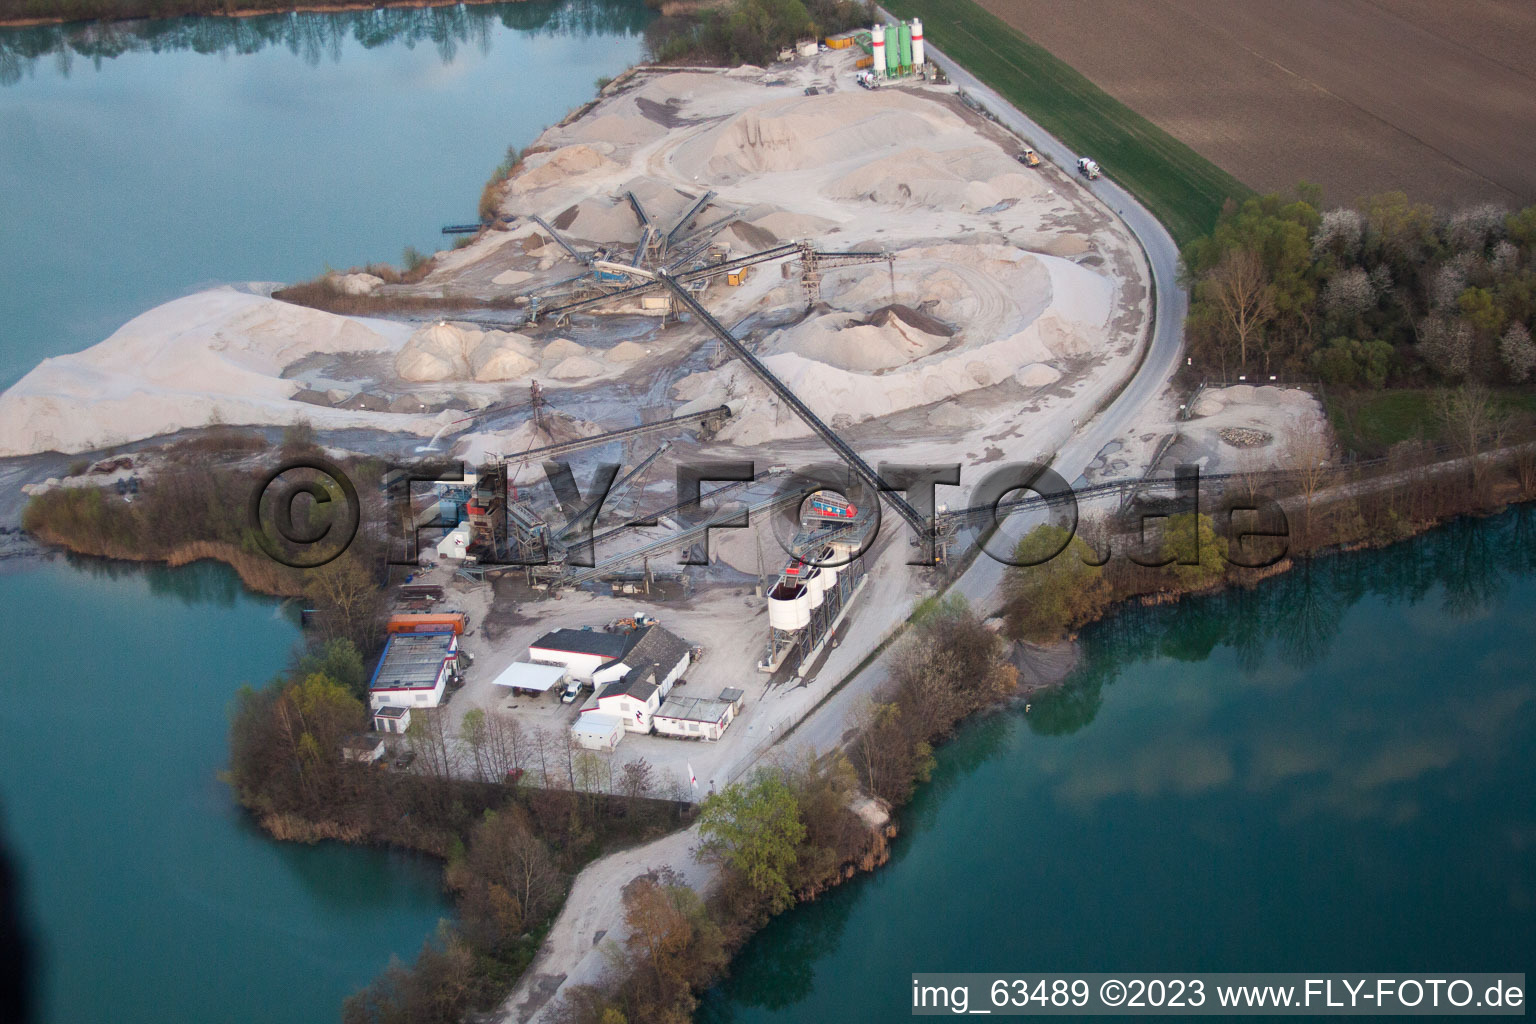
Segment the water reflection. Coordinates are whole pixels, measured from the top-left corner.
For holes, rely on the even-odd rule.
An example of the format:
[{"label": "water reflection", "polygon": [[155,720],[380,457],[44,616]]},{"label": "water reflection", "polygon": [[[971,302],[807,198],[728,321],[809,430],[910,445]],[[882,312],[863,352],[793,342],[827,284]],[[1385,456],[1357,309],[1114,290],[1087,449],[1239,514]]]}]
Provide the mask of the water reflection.
[{"label": "water reflection", "polygon": [[273,47],[283,48],[310,65],[341,61],[344,45],[350,38],[367,50],[396,43],[412,48],[419,44],[432,44],[444,64],[452,62],[463,45],[489,53],[496,25],[531,35],[603,36],[640,34],[652,16],[639,0],[530,0],[521,3],[325,12],[291,12],[240,18],[199,17],[123,22],[89,22],[0,30],[0,85],[12,85],[33,72],[39,61],[50,59],[60,76],[69,77],[79,57],[99,71],[105,61],[130,53],[188,51],[210,55],[251,54]]},{"label": "water reflection", "polygon": [[1160,656],[1193,663],[1205,661],[1220,648],[1232,648],[1243,670],[1251,673],[1276,663],[1299,669],[1309,668],[1328,656],[1348,609],[1370,596],[1390,605],[1416,606],[1438,591],[1438,611],[1450,619],[1470,620],[1504,599],[1511,578],[1536,567],[1536,512],[1522,507],[1492,520],[1459,520],[1410,542],[1364,556],[1339,555],[1300,562],[1293,570],[1249,590],[1236,590],[1162,607],[1131,605],[1085,632],[1082,663],[1060,691],[1040,697],[1029,720],[1031,730],[1044,735],[1063,735],[1090,723],[1102,700],[1101,688],[1132,663]]},{"label": "water reflection", "polygon": [[103,580],[142,580],[151,595],[174,598],[183,606],[210,605],[226,608],[232,607],[249,594],[236,574],[213,562],[202,562],[174,570],[162,564],[147,564],[69,555],[64,558],[72,568],[87,576]]}]

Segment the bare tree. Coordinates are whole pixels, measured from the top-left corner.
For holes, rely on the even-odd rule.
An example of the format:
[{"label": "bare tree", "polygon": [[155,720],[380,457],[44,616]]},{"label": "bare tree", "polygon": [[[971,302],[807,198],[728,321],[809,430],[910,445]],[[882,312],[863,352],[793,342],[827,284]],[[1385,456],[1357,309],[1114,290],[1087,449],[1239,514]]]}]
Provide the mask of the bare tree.
[{"label": "bare tree", "polygon": [[1273,288],[1259,254],[1247,249],[1234,249],[1228,251],[1209,273],[1206,280],[1207,294],[1221,313],[1224,325],[1238,343],[1239,367],[1246,368],[1249,348],[1263,328],[1276,315]]},{"label": "bare tree", "polygon": [[1473,383],[1452,390],[1444,389],[1435,394],[1434,410],[1450,442],[1471,464],[1474,489],[1481,489],[1487,469],[1482,452],[1501,447],[1508,428],[1508,417],[1499,407],[1492,393],[1484,385]]},{"label": "bare tree", "polygon": [[1284,445],[1284,458],[1286,467],[1295,478],[1304,503],[1303,542],[1309,544],[1311,531],[1310,516],[1315,498],[1328,476],[1330,460],[1333,454],[1332,445],[1323,430],[1296,426],[1287,433]]},{"label": "bare tree", "polygon": [[492,711],[485,718],[485,752],[490,767],[497,781],[506,779],[508,775],[526,768],[527,752],[527,743],[521,727],[515,719],[503,713]]},{"label": "bare tree", "polygon": [[453,777],[460,760],[456,747],[447,730],[447,716],[443,708],[420,708],[412,710],[410,726],[407,733],[411,746],[423,771],[434,778],[445,780]]},{"label": "bare tree", "polygon": [[649,762],[642,758],[625,763],[620,773],[619,790],[626,798],[635,799],[650,796],[654,786],[653,769]]}]

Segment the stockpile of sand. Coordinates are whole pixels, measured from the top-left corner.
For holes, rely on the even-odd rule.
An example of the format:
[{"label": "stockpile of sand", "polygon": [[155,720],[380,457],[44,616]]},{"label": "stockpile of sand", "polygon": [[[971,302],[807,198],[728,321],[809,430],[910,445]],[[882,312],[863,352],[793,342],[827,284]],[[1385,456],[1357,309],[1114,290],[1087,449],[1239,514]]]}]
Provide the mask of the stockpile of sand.
[{"label": "stockpile of sand", "polygon": [[522,336],[498,331],[488,332],[471,353],[469,360],[469,368],[476,381],[497,381],[523,379],[529,377],[537,367],[537,363],[529,356],[527,341]]},{"label": "stockpile of sand", "polygon": [[666,134],[664,126],[636,114],[632,116],[620,116],[616,114],[607,114],[595,117],[583,118],[562,130],[561,137],[572,142],[587,142],[611,144],[636,145],[653,141]]},{"label": "stockpile of sand", "polygon": [[[1036,389],[1060,379],[1058,362],[1105,345],[1112,298],[1110,283],[1090,271],[1058,258],[1013,252],[1004,260],[993,247],[977,246],[947,268],[964,285],[986,284],[995,291],[982,296],[961,291],[948,300],[951,307],[979,312],[981,327],[961,316],[959,333],[947,338],[945,324],[911,307],[888,307],[861,323],[846,314],[825,314],[775,336],[761,361],[833,427],[849,425],[953,398],[977,389],[1004,383]],[[786,422],[787,414],[764,387],[735,362],[715,370],[692,375],[676,385],[675,393],[691,411],[729,401],[738,412],[721,432],[721,439],[748,446],[803,433]],[[1008,286],[1030,281],[1035,291],[1013,294]]]},{"label": "stockpile of sand", "polygon": [[837,199],[864,199],[894,205],[914,204],[939,209],[974,211],[991,207],[1005,200],[1019,200],[1033,196],[1043,188],[1038,177],[1027,177],[988,157],[996,152],[969,148],[947,153],[915,146],[868,163],[830,183],[824,194]]},{"label": "stockpile of sand", "polygon": [[508,182],[506,188],[510,194],[519,195],[554,185],[568,185],[572,179],[598,173],[608,173],[618,169],[619,165],[600,152],[599,146],[577,143],[546,153],[533,154],[524,161],[524,168]]},{"label": "stockpile of sand", "polygon": [[606,359],[615,363],[625,363],[637,361],[645,357],[647,350],[644,346],[632,341],[624,341],[615,345],[604,354]]},{"label": "stockpile of sand", "polygon": [[587,355],[587,349],[578,343],[566,338],[556,338],[546,343],[541,353],[541,358],[545,360],[559,360]]},{"label": "stockpile of sand", "polygon": [[289,400],[303,385],[280,376],[286,366],[311,353],[392,352],[404,342],[409,328],[381,321],[363,322],[228,288],[219,288],[172,301],[138,316],[96,346],[79,353],[47,359],[0,397],[0,455],[18,455],[50,450],[81,451],[202,426],[214,421],[236,424],[288,424],[304,418],[323,428],[370,427],[432,433],[435,419],[329,408]]},{"label": "stockpile of sand", "polygon": [[525,336],[510,332],[494,331],[484,332],[443,321],[418,329],[395,357],[395,373],[404,380],[420,382],[460,380],[497,381],[525,378],[537,368],[537,361],[532,357],[533,343]]},{"label": "stockpile of sand", "polygon": [[604,365],[588,356],[574,355],[560,361],[544,373],[558,380],[577,380],[598,376],[605,372]]},{"label": "stockpile of sand", "polygon": [[770,234],[776,242],[818,238],[837,228],[835,222],[818,216],[807,214],[798,214],[786,211],[777,211],[753,219],[749,222],[752,226]]},{"label": "stockpile of sand", "polygon": [[[551,225],[569,238],[591,243],[608,245],[621,244],[632,245],[638,241],[641,229],[633,211],[627,202],[593,198],[584,200],[566,209],[551,221]],[[564,250],[557,247],[556,252],[564,257]]]},{"label": "stockpile of sand", "polygon": [[790,352],[842,369],[868,372],[886,370],[906,365],[941,349],[950,342],[948,329],[924,317],[930,330],[925,331],[915,324],[921,315],[903,306],[900,311],[883,310],[867,321],[851,319],[847,314],[837,313],[812,318],[778,334],[771,344],[775,352]]},{"label": "stockpile of sand", "polygon": [[795,97],[760,104],[732,116],[719,126],[701,133],[676,148],[669,158],[674,167],[727,184],[753,174],[825,167],[898,144],[909,146],[959,126],[958,118],[934,104],[893,90],[871,94],[846,92]]},{"label": "stockpile of sand", "polygon": [[[470,466],[478,466],[498,457],[511,456],[542,447],[595,435],[603,431],[602,427],[589,421],[579,420],[552,410],[546,410],[542,416],[544,428],[539,430],[530,419],[509,430],[476,432],[465,434],[454,442],[452,450],[455,457],[463,460]],[[536,465],[531,472],[525,468],[518,480],[523,482],[544,477]]]}]

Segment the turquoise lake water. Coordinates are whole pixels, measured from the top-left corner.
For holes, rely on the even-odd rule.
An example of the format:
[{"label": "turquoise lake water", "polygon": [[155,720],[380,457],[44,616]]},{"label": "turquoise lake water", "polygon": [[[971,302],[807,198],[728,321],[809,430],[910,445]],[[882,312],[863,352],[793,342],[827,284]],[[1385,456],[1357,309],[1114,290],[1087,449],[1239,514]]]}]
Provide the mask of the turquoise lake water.
[{"label": "turquoise lake water", "polygon": [[300,631],[276,602],[247,594],[232,571],[210,564],[169,571],[59,562],[0,577],[0,602],[14,631],[8,649],[0,722],[6,753],[0,788],[5,832],[20,861],[27,903],[41,948],[47,1021],[293,1021],[337,1019],[341,999],[381,970],[391,953],[410,957],[446,912],[437,865],[424,859],[331,844],[311,847],[271,842],[245,821],[216,775],[227,761],[226,708],[241,682],[260,684],[280,670]]},{"label": "turquoise lake water", "polygon": [[652,16],[641,2],[531,3],[275,16],[246,19],[187,19],[93,32],[79,52],[57,49],[59,29],[0,32],[0,269],[0,389],[10,385],[43,358],[88,347],[146,308],[211,284],[245,280],[290,281],[376,260],[397,263],[406,244],[427,253],[450,244],[440,227],[475,220],[481,187],[509,145],[527,146],[540,131],[594,96],[596,78],[613,76],[642,57],[642,30]]},{"label": "turquoise lake water", "polygon": [[[640,58],[649,13],[639,0],[352,12],[0,32],[0,389],[44,358],[88,347],[148,307],[214,283],[290,279],[446,245],[441,225],[474,220],[481,186],[509,145],[522,145],[593,95],[597,77],[614,75]],[[397,956],[411,957],[447,911],[436,864],[401,855],[336,846],[300,847],[266,840],[237,813],[216,774],[226,762],[226,706],[241,682],[262,683],[282,666],[300,632],[275,603],[244,594],[232,573],[209,565],[174,571],[30,561],[0,566],[0,606],[7,614],[7,659],[0,673],[0,829],[19,860],[25,905],[42,945],[44,1019],[51,1022],[289,1022],[337,1020],[341,1000]]]},{"label": "turquoise lake water", "polygon": [[696,1017],[700,1022],[885,1021],[908,1017],[913,971],[1527,971],[1536,963],[1536,576],[1536,513],[1528,509],[1482,523],[1461,523],[1388,551],[1330,558],[1246,592],[1122,615],[1083,634],[1084,663],[1059,695],[976,722],[940,752],[936,777],[910,807],[890,865],[780,918],[750,942]]}]

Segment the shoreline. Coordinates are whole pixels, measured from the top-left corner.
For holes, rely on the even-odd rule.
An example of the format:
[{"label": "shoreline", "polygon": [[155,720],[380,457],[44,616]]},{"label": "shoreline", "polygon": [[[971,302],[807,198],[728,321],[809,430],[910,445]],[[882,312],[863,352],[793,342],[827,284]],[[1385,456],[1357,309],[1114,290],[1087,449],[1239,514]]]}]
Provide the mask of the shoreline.
[{"label": "shoreline", "polygon": [[497,4],[527,2],[527,0],[391,0],[379,3],[359,3],[354,0],[340,0],[335,3],[313,2],[277,5],[270,8],[244,7],[228,10],[184,10],[178,13],[165,13],[99,16],[92,18],[71,18],[57,17],[0,19],[0,29],[15,29],[48,26],[85,26],[145,21],[157,21],[193,17],[240,19],[296,13],[328,13],[392,9],[421,9],[467,5],[486,6]]},{"label": "shoreline", "polygon": [[[792,728],[763,750],[755,754],[747,769],[775,751],[789,750],[790,737],[799,737],[801,728],[817,718],[832,721],[845,728],[849,722],[845,709],[837,706],[836,696],[850,689],[857,678],[869,671],[899,643],[907,621],[903,620],[887,640],[873,647],[859,663],[829,687],[820,700],[795,722]],[[244,585],[255,592],[288,596],[276,591],[265,590],[251,581],[236,559],[241,556],[249,558],[245,553],[226,545],[221,548],[208,542],[192,542],[185,546],[189,549],[203,546],[210,549],[177,562],[175,552],[163,558],[136,558],[130,554],[76,550],[63,540],[48,545],[96,557],[130,561],[163,562],[172,568],[204,557],[223,561],[235,568]],[[409,0],[405,2],[378,4],[343,3],[204,14],[192,12],[190,16],[217,17],[255,17],[299,11],[327,12],[392,8],[423,8],[455,5],[447,0]],[[688,860],[688,850],[674,851],[688,832],[682,829],[633,850],[621,850],[592,862],[576,875],[569,896],[574,899],[576,889],[593,871],[613,858],[626,858],[633,861],[637,853],[666,844],[666,849]],[[1334,551],[1349,552],[1363,547],[1384,548],[1405,540],[1413,540],[1449,521],[1453,516],[1415,525],[1410,534],[1377,544],[1358,544],[1352,547],[1343,542],[1336,546],[1318,547],[1304,556],[1309,559]],[[1231,587],[1225,579],[1216,585],[1193,590],[1128,597],[1115,602],[1104,610],[1103,616],[1114,615],[1134,601],[1145,604],[1150,600],[1179,601],[1185,596],[1200,596]],[[1027,688],[1021,687],[1018,693],[965,720],[970,724],[982,715],[996,712],[1027,700],[1031,695],[1054,689],[1070,675],[1072,665],[1068,665],[1059,677]],[[1151,344],[1140,351],[1136,365],[1131,372],[1099,405],[1090,421],[1115,403],[1120,396],[1135,384],[1142,368],[1150,361]],[[506,1019],[513,1020],[511,1002],[525,985],[535,983],[535,961],[518,979],[516,985],[504,1004],[507,1010]],[[568,116],[564,124],[585,116],[609,89],[602,89],[596,97]],[[91,24],[87,21],[66,22],[62,18],[21,23],[0,22],[0,27],[54,24]],[[1075,648],[1071,639],[1035,650],[1046,655]],[[939,589],[939,593],[959,593],[960,578],[959,574]],[[1300,558],[1287,558],[1283,569],[1278,567],[1263,577],[1277,576],[1292,569]],[[637,65],[619,74],[613,84],[627,80],[649,65]],[[258,824],[276,841],[306,841],[298,836],[279,837],[258,819]],[[365,838],[354,839],[332,836],[324,838],[361,845],[377,845]],[[1156,322],[1161,312],[1156,302],[1157,292],[1154,288],[1151,292],[1153,304],[1152,322]],[[897,828],[894,809],[887,836],[892,836]],[[565,915],[564,906],[551,928],[558,928]],[[484,4],[506,0],[466,0],[471,3]],[[850,880],[863,870],[845,876],[835,884]],[[1151,257],[1143,245],[1143,254],[1150,265]],[[884,863],[886,858],[866,869],[870,871]],[[531,1012],[538,1014],[546,1004],[541,1004]],[[1456,460],[1447,460],[1443,465],[1448,468]],[[1258,579],[1243,585],[1255,585],[1263,579]],[[592,945],[588,952],[598,952]],[[539,958],[547,952],[541,948]]]}]

